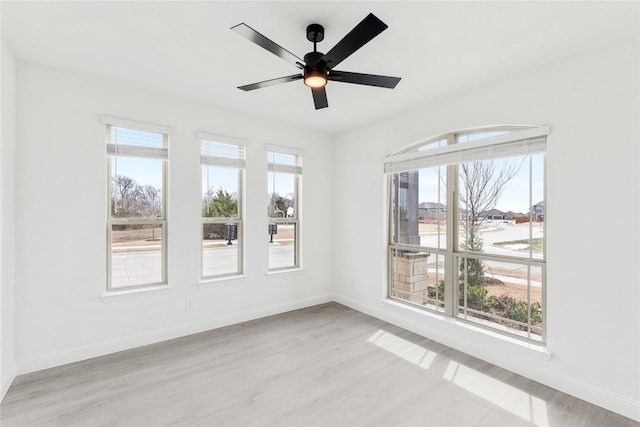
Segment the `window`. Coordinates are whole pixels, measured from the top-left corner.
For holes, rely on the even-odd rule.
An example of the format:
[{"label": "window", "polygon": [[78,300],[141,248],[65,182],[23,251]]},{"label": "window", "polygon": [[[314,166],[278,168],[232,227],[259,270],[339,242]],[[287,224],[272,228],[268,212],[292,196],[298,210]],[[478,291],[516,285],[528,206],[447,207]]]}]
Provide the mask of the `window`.
[{"label": "window", "polygon": [[107,221],[108,263],[108,290],[163,284],[167,284],[166,241],[167,232],[166,209],[167,203],[166,190],[169,132],[167,128],[122,120],[103,116],[103,121],[106,125],[106,148],[108,167],[109,196]]},{"label": "window", "polygon": [[245,166],[245,146],[237,140],[226,137],[199,133],[201,144],[202,198],[202,262],[201,277],[204,279],[223,276],[243,274],[243,225],[242,221],[243,203],[243,177]]},{"label": "window", "polygon": [[302,173],[301,152],[287,148],[268,146],[268,214],[269,226],[268,230],[269,246],[269,270],[285,269],[299,267],[300,263],[299,235],[300,231],[299,207],[300,182]]},{"label": "window", "polygon": [[385,165],[390,190],[389,263],[388,296],[393,299],[533,341],[544,342],[545,326],[545,159],[547,127],[487,129],[471,132],[449,134],[410,148],[389,158]]}]

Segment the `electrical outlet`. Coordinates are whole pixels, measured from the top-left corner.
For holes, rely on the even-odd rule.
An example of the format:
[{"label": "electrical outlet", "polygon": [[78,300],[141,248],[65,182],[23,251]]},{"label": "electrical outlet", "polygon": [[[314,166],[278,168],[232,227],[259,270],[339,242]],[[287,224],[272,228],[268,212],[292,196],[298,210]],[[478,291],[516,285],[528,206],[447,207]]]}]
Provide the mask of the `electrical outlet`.
[{"label": "electrical outlet", "polygon": [[193,308],[192,301],[190,299],[186,299],[185,302],[185,310],[192,310]]},{"label": "electrical outlet", "polygon": [[354,290],[356,289],[356,283],[357,282],[353,281],[351,283],[351,289]]}]

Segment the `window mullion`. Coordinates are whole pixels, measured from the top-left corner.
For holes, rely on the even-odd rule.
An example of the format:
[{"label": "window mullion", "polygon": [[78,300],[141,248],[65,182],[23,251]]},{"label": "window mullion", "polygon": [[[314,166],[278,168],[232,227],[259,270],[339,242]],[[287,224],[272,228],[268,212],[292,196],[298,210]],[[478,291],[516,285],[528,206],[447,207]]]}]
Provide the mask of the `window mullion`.
[{"label": "window mullion", "polygon": [[[447,224],[445,266],[445,304],[444,311],[449,316],[456,316],[457,306],[457,286],[455,286],[457,276],[456,271],[455,253],[459,245],[458,238],[458,230],[459,226],[457,221],[458,215],[458,167],[456,164],[447,166],[447,197],[446,195],[447,205],[446,222]],[[455,134],[451,134],[447,136],[447,145],[452,145],[457,143]]]},{"label": "window mullion", "polygon": [[456,316],[456,311],[457,289],[455,285],[456,281],[456,270],[455,253],[458,246],[458,241],[457,200],[458,170],[456,165],[449,165],[447,168],[447,209],[446,219],[447,223],[445,266],[445,313],[450,316]]}]

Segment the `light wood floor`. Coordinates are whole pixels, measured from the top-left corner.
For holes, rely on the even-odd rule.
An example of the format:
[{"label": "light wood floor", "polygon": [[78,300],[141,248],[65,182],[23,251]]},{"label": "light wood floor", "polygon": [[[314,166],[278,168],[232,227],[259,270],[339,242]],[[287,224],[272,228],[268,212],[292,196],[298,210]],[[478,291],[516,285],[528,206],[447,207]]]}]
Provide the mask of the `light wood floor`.
[{"label": "light wood floor", "polygon": [[635,422],[381,321],[335,303],[322,305],[249,322],[18,377],[1,405],[0,423],[4,426],[105,426],[109,425],[130,426],[351,426],[370,425],[393,426],[518,426],[523,425],[580,426],[639,426]]}]

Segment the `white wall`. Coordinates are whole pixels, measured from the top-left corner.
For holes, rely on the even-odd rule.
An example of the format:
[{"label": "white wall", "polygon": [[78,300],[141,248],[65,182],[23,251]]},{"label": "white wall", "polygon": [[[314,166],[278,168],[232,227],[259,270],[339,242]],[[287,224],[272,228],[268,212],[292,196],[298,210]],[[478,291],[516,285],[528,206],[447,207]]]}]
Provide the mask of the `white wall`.
[{"label": "white wall", "polygon": [[14,354],[14,313],[15,255],[15,163],[16,113],[16,59],[5,43],[1,41],[0,61],[1,65],[0,116],[0,400],[4,397],[16,375],[16,364]]},{"label": "white wall", "polygon": [[[335,204],[344,212],[362,212],[346,217],[335,211],[335,237],[334,274],[336,300],[561,390],[638,420],[640,416],[639,340],[640,336],[638,249],[639,189],[639,48],[637,38],[533,70],[529,73],[467,94],[433,103],[416,111],[337,137],[334,150]],[[548,259],[547,290],[548,356],[540,352],[438,317],[384,301],[386,281],[386,195],[382,170],[382,158],[409,144],[454,130],[497,124],[550,124],[552,132],[548,139],[547,250]]]},{"label": "white wall", "polygon": [[[326,212],[332,201],[332,136],[221,111],[185,101],[47,68],[19,62],[17,125],[19,143],[16,148],[16,361],[20,374],[144,344],[329,301],[332,296],[332,216]],[[170,158],[168,272],[171,291],[130,299],[105,302],[100,298],[106,287],[106,173],[104,126],[99,120],[102,114],[172,127]],[[246,278],[221,282],[199,288],[201,184],[197,130],[247,139],[246,210]],[[267,143],[304,149],[302,216],[303,271],[267,275],[267,168],[265,147]],[[185,311],[186,298],[193,300],[193,310]]]},{"label": "white wall", "polygon": [[[639,164],[638,139],[638,40],[634,40],[540,68],[493,86],[428,105],[416,111],[334,138],[327,135],[225,112],[173,98],[34,65],[18,63],[15,190],[15,358],[20,374],[161,340],[331,300],[333,290],[338,301],[638,420],[639,392],[638,240]],[[551,124],[548,154],[547,236],[548,270],[548,349],[552,356],[488,334],[384,301],[386,252],[386,198],[381,158],[409,144],[448,131],[486,124]],[[106,283],[106,202],[104,129],[98,118],[104,114],[173,127],[171,143],[169,292],[104,303],[100,298]],[[200,176],[196,130],[248,138],[247,227],[248,278],[198,288]],[[305,149],[303,215],[304,271],[266,276],[266,142]],[[4,227],[12,217],[11,187],[6,191],[6,174],[13,164],[5,154],[5,129],[3,125],[1,221]],[[2,332],[6,328],[5,292],[8,250],[2,234]],[[593,202],[612,213],[603,226],[594,227]],[[10,342],[6,347],[2,333],[2,367],[11,354]],[[185,312],[184,299],[194,300],[194,310]],[[3,61],[3,108],[5,101],[5,65]],[[326,206],[336,206],[332,218]]]}]

